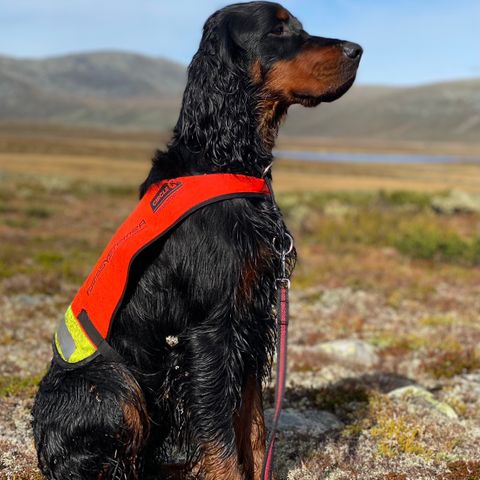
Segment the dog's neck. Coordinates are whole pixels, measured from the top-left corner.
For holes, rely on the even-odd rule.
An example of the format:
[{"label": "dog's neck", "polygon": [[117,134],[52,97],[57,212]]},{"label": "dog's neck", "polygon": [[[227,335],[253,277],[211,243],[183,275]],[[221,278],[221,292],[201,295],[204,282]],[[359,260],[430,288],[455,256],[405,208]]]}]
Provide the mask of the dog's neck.
[{"label": "dog's neck", "polygon": [[228,84],[221,89],[213,79],[205,73],[205,69],[198,69],[195,74],[192,70],[184,95],[180,115],[166,152],[157,152],[153,162],[152,170],[140,190],[142,195],[151,184],[167,178],[205,173],[236,173],[261,177],[273,161],[272,153],[280,122],[288,109],[279,102],[267,98],[263,93],[260,86],[253,85],[250,79],[237,75],[231,75]]},{"label": "dog's neck", "polygon": [[188,162],[193,168],[206,172],[224,172],[239,173],[260,176],[272,161],[272,151],[278,131],[279,124],[287,109],[278,102],[264,97],[260,87],[253,85],[249,78],[244,78],[240,75],[232,76],[227,91],[205,79],[199,78],[190,79],[185,91],[180,114],[169,149],[175,152],[177,156],[188,157]]}]

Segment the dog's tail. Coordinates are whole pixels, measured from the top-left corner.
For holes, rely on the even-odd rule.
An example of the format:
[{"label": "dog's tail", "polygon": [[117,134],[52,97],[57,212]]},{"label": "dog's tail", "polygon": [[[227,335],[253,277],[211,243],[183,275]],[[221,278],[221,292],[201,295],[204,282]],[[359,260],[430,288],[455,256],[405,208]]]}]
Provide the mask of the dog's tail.
[{"label": "dog's tail", "polygon": [[105,361],[100,357],[85,366],[70,370],[63,369],[53,362],[49,371],[40,384],[32,412],[34,435],[40,469],[47,478],[52,480],[79,479],[107,479],[140,478],[142,465],[142,452],[149,432],[149,423],[145,399],[142,390],[132,374],[124,365]]}]

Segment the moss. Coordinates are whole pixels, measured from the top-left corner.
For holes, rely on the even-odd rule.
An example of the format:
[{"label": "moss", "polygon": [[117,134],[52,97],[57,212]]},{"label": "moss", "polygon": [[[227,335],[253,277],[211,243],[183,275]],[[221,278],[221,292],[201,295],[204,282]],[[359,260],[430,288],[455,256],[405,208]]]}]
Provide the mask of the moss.
[{"label": "moss", "polygon": [[27,218],[8,218],[3,222],[8,226],[16,229],[20,229],[24,230],[32,228],[34,226],[34,222],[31,219]]},{"label": "moss", "polygon": [[62,263],[64,259],[63,255],[57,252],[53,251],[41,251],[36,253],[33,258],[36,263],[46,268],[50,268],[55,267]]},{"label": "moss", "polygon": [[56,251],[46,250],[39,251],[33,255],[34,264],[24,268],[30,276],[37,273],[49,274],[53,274],[62,279],[66,279],[77,283],[83,280],[91,267],[95,262],[97,253],[93,250],[82,251],[73,246],[63,245],[62,254]]},{"label": "moss", "polygon": [[480,369],[480,356],[473,348],[467,349],[463,349],[460,347],[447,350],[448,351],[431,351],[427,359],[422,362],[422,366],[423,370],[438,379],[443,378],[451,378],[457,375],[474,371]]},{"label": "moss", "polygon": [[0,397],[9,396],[33,396],[34,393],[40,381],[44,375],[44,371],[42,373],[34,376],[26,377],[18,377],[4,376],[0,377]]},{"label": "moss", "polygon": [[419,322],[421,325],[426,326],[438,327],[445,326],[450,326],[454,324],[456,320],[454,316],[450,315],[437,315],[428,315],[421,318]]},{"label": "moss", "polygon": [[403,454],[410,454],[425,457],[430,457],[431,453],[421,440],[422,432],[420,427],[411,423],[405,418],[401,416],[392,418],[390,415],[383,414],[378,417],[376,426],[370,429],[370,435],[378,440],[378,451],[380,455],[391,458]]},{"label": "moss", "polygon": [[11,206],[5,202],[1,201],[0,202],[0,214],[7,214],[16,213],[17,211],[17,209],[16,208]]},{"label": "moss", "polygon": [[430,340],[424,336],[413,333],[400,334],[396,332],[381,332],[368,339],[369,343],[379,347],[387,351],[391,350],[407,352],[408,351],[416,351],[421,349],[430,344]]},{"label": "moss", "polygon": [[48,209],[43,207],[30,207],[25,210],[25,213],[27,217],[35,218],[40,219],[45,219],[50,217],[52,212]]},{"label": "moss", "polygon": [[13,344],[15,340],[15,338],[12,332],[6,332],[8,333],[4,333],[0,334],[0,344],[1,346],[5,346]]},{"label": "moss", "polygon": [[433,198],[432,194],[420,192],[404,190],[396,191],[389,192],[381,191],[378,195],[378,203],[391,207],[406,206],[414,206],[420,209],[430,208]]},{"label": "moss", "polygon": [[449,472],[445,475],[444,480],[480,480],[480,461],[469,461],[460,460],[448,463],[447,467],[448,467]]},{"label": "moss", "polygon": [[444,399],[444,402],[454,409],[456,413],[460,416],[464,416],[467,414],[467,410],[468,410],[467,406],[461,399],[454,397],[448,397]]},{"label": "moss", "polygon": [[44,477],[40,472],[32,470],[28,470],[23,472],[13,474],[12,480],[42,480],[45,478]]},{"label": "moss", "polygon": [[12,276],[15,272],[15,270],[4,261],[0,259],[0,279],[3,278],[8,278]]},{"label": "moss", "polygon": [[339,386],[335,388],[331,388],[327,387],[318,392],[315,399],[315,406],[320,409],[329,410],[333,410],[348,403],[355,402],[368,402],[369,397],[368,392],[364,387],[346,385],[344,386]]},{"label": "moss", "polygon": [[387,473],[384,478],[384,480],[407,480],[407,476],[404,474],[397,473],[393,472],[389,473]]}]

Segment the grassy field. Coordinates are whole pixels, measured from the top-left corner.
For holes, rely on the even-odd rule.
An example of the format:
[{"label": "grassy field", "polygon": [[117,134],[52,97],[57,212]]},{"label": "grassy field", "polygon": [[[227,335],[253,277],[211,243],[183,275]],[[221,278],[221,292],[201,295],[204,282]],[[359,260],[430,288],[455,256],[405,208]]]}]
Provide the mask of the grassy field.
[{"label": "grassy field", "polygon": [[[287,413],[298,423],[283,428],[277,461],[280,480],[359,479],[415,480],[419,479],[480,480],[480,165],[339,165],[282,161],[274,166],[274,186],[299,250],[299,263],[293,280]],[[152,134],[31,127],[28,131],[0,125],[0,359],[0,479],[38,479],[29,424],[29,412],[36,386],[50,359],[50,336],[62,313],[113,231],[135,204],[137,186],[146,174],[153,148],[166,139]],[[271,385],[266,393],[267,407],[271,400]],[[299,148],[292,138],[292,148]]]}]

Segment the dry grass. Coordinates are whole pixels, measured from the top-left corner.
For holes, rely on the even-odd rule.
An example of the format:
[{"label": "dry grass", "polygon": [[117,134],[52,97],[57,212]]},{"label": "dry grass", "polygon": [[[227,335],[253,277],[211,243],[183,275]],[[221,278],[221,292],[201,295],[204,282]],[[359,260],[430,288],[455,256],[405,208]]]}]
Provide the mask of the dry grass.
[{"label": "dry grass", "polygon": [[[65,127],[0,125],[0,170],[11,172],[29,172],[110,183],[125,182],[130,185],[137,185],[145,175],[155,147],[162,146],[167,138],[164,134],[160,134],[125,131],[84,129],[72,129]],[[277,191],[330,191],[409,190],[434,192],[457,188],[469,191],[480,192],[480,164],[391,165],[319,163],[282,160],[275,166],[275,182]],[[340,141],[333,142],[323,139],[316,140],[287,138],[280,143],[280,147],[300,148],[363,151],[369,146]],[[464,147],[452,144],[442,146],[416,143],[406,143],[394,147],[399,151],[416,153],[479,154],[474,146]],[[380,143],[372,145],[370,150],[390,151],[391,145]]]}]

